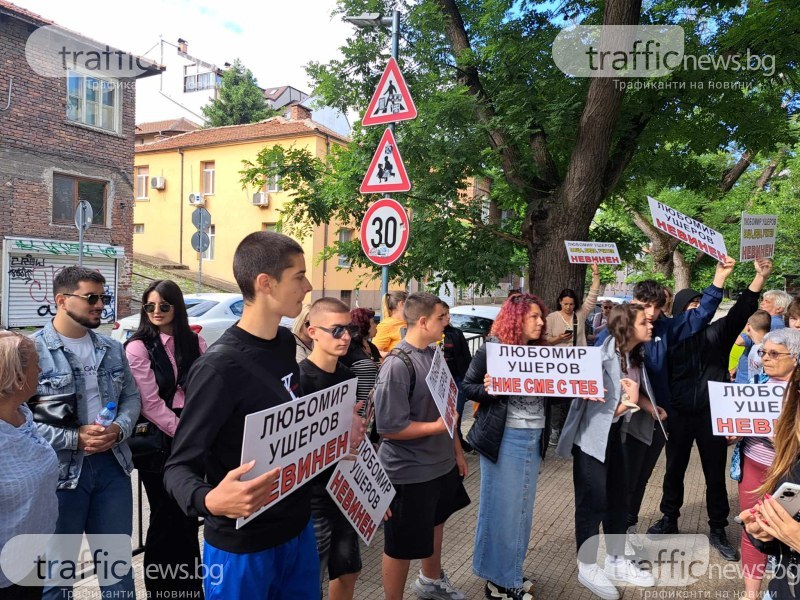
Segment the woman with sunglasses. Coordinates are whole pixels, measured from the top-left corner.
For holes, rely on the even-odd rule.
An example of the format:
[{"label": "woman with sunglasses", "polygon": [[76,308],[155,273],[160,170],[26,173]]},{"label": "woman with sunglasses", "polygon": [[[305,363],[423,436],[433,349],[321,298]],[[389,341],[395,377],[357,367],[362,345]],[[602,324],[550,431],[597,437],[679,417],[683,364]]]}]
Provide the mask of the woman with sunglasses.
[{"label": "woman with sunglasses", "polygon": [[[739,444],[741,479],[738,486],[740,511],[746,511],[756,506],[764,493],[759,489],[768,478],[768,473],[775,460],[776,450],[772,439],[765,437],[744,437]],[[754,383],[788,382],[795,370],[800,352],[800,331],[789,328],[781,328],[770,332],[765,335],[758,353],[762,360],[763,374]],[[746,596],[752,598],[758,597],[768,557],[753,545],[744,531],[742,535],[741,554]]]},{"label": "woman with sunglasses", "polygon": [[[206,349],[206,342],[190,328],[182,292],[178,285],[169,280],[159,280],[151,283],[143,293],[139,327],[125,345],[132,372],[142,399],[141,415],[165,434],[167,454],[177,427],[185,396],[183,385],[192,364]],[[145,587],[151,595],[161,592],[193,592],[192,598],[202,597],[202,579],[193,576],[200,561],[196,518],[187,517],[165,490],[163,483],[163,460],[146,470],[139,469],[139,476],[144,485],[150,507],[150,519],[145,545],[144,561],[145,569]],[[186,570],[187,578],[169,577],[176,567]]]}]

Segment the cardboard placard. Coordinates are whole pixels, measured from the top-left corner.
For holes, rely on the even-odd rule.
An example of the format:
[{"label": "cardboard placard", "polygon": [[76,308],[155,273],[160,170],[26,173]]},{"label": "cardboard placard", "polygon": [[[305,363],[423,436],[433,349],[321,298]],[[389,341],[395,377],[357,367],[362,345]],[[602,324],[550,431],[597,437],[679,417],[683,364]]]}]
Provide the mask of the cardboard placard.
[{"label": "cardboard placard", "polygon": [[426,377],[426,381],[437,407],[443,419],[451,439],[454,435],[454,431],[458,421],[457,406],[458,389],[446,363],[441,346],[436,349],[430,371]]},{"label": "cardboard placard", "polygon": [[648,196],[648,200],[653,223],[658,229],[676,238],[709,255],[720,262],[724,261],[728,256],[722,234],[698,221]]},{"label": "cardboard placard", "polygon": [[773,258],[776,240],[777,220],[777,215],[750,215],[743,212],[741,218],[740,249],[740,262],[753,261],[758,258]]},{"label": "cardboard placard", "polygon": [[612,242],[570,241],[565,240],[565,244],[567,251],[569,262],[573,264],[608,264],[617,265],[621,264],[621,259],[616,244]]},{"label": "cardboard placard", "polygon": [[719,436],[766,437],[774,435],[775,427],[781,411],[786,382],[779,382],[760,384],[738,384],[718,382],[708,382],[713,434]]}]

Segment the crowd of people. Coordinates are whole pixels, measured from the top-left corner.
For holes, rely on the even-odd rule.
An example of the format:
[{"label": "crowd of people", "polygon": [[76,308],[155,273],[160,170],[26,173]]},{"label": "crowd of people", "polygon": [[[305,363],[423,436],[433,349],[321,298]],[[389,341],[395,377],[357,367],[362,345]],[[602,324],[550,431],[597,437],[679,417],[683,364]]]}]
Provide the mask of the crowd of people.
[{"label": "crowd of people", "polygon": [[[658,579],[640,562],[646,539],[678,534],[686,474],[692,447],[697,444],[705,482],[710,542],[724,560],[739,561],[736,544],[727,537],[730,509],[725,476],[738,480],[744,594],[757,598],[771,555],[776,557],[770,589],[773,599],[793,598],[800,553],[800,524],[771,496],[782,482],[800,483],[800,301],[779,290],[761,292],[773,269],[770,260],[756,260],[753,280],[723,317],[713,321],[735,260],[718,263],[712,284],[701,292],[689,289],[672,292],[651,279],[636,284],[630,304],[603,303],[593,316],[601,282],[595,265],[588,295],[566,288],[554,299],[553,312],[536,294],[517,292],[506,298],[483,344],[472,354],[462,331],[449,325],[449,306],[434,294],[396,291],[385,294],[377,327],[374,311],[324,297],[303,305],[310,288],[301,245],[274,231],[247,235],[236,250],[232,272],[245,300],[242,318],[210,346],[190,327],[181,289],[170,280],[155,281],[143,292],[139,327],[123,346],[96,331],[108,298],[100,273],[81,267],[65,267],[54,278],[56,317],[31,337],[0,331],[0,497],[5,515],[0,525],[0,549],[22,534],[57,534],[42,552],[52,564],[76,563],[82,533],[95,556],[105,550],[106,535],[128,538],[126,568],[97,574],[103,596],[136,598],[130,555],[133,503],[130,473],[136,468],[151,507],[142,567],[148,597],[230,599],[321,598],[325,584],[331,600],[353,599],[362,567],[359,536],[325,488],[334,470],[330,466],[283,501],[270,504],[281,470],[248,476],[256,461],[241,463],[246,416],[356,378],[357,382],[349,440],[352,453],[368,435],[396,493],[384,517],[382,579],[386,599],[402,599],[412,560],[421,561],[410,587],[421,599],[464,600],[442,566],[446,520],[472,502],[463,483],[469,471],[465,453],[477,452],[480,472],[479,503],[471,566],[489,600],[533,600],[534,578],[524,567],[534,526],[537,481],[549,446],[572,463],[575,506],[574,529],[578,582],[602,599],[619,599],[618,584],[653,588]],[[600,397],[561,398],[494,394],[486,344],[599,347],[604,389]],[[787,384],[774,437],[729,438],[713,435],[708,382]],[[70,598],[74,579],[28,564],[12,574],[5,559],[0,562],[0,597],[13,599]],[[456,434],[451,437],[426,381],[439,347],[458,390]],[[656,464],[665,448],[666,460],[659,519],[645,531],[638,532],[639,512]],[[460,420],[469,399],[478,407],[465,438]],[[198,518],[204,518],[202,549],[198,541]],[[270,505],[242,527],[236,522]],[[607,555],[598,557],[602,527]],[[291,330],[279,325],[284,317],[295,319]]]}]

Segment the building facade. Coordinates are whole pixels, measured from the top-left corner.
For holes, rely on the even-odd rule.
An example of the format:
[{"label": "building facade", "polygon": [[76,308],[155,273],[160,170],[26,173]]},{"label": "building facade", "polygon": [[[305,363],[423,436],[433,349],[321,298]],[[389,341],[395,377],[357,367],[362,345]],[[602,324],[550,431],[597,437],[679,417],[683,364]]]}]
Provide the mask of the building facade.
[{"label": "building facade", "polygon": [[[48,61],[47,48],[39,49],[35,60],[25,49],[30,37],[43,27],[56,28],[54,23],[4,0],[0,0],[0,183],[0,234],[3,272],[0,281],[0,323],[7,327],[41,326],[56,313],[51,280],[62,267],[78,263],[78,231],[75,224],[75,211],[80,201],[88,201],[94,215],[85,235],[84,266],[99,269],[106,277],[108,290],[115,298],[104,314],[104,322],[113,322],[117,313],[129,311],[132,243],[135,80],[159,73],[159,67],[145,60],[137,63],[144,66],[129,73],[130,77],[110,75],[92,63],[73,60],[57,73],[43,72],[28,60]],[[109,51],[109,46],[70,32],[70,39],[86,53]],[[119,51],[121,57],[139,58]]]}]

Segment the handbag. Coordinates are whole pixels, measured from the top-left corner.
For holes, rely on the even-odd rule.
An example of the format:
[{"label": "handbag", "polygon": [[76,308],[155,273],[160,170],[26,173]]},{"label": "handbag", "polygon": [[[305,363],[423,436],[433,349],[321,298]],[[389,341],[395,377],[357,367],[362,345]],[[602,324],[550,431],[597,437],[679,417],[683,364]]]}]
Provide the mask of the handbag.
[{"label": "handbag", "polygon": [[741,445],[741,439],[735,446],[732,454],[730,467],[729,468],[729,475],[732,480],[741,483],[743,475],[741,465],[741,452],[742,454]]},{"label": "handbag", "polygon": [[28,400],[27,404],[32,413],[34,422],[65,428],[79,428],[80,426],[77,411],[77,398],[76,393],[64,394],[37,395]]}]

